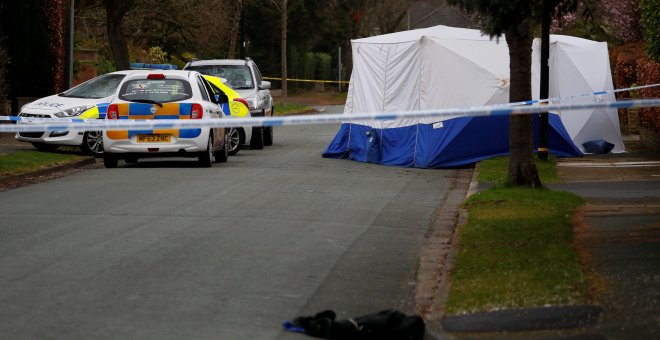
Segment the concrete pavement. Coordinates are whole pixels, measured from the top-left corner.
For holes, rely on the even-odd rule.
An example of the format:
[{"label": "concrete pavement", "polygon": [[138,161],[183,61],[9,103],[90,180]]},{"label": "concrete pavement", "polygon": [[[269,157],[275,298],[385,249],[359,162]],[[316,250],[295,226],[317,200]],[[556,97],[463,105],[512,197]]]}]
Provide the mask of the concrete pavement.
[{"label": "concrete pavement", "polygon": [[562,183],[549,186],[553,189],[572,192],[586,199],[587,203],[579,212],[576,229],[576,243],[585,256],[597,282],[595,299],[603,308],[602,319],[590,332],[608,338],[652,339],[660,337],[660,262],[660,154],[653,153],[641,147],[636,136],[625,136],[624,141],[628,152],[622,154],[590,155],[580,158],[559,160],[558,169]]}]

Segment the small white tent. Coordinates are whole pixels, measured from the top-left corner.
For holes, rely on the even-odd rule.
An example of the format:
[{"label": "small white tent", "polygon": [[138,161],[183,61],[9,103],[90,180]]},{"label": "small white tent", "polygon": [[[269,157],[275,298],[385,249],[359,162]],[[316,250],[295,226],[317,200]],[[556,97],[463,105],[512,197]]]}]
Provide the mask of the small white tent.
[{"label": "small white tent", "polygon": [[[429,28],[402,32],[360,39],[352,40],[353,67],[344,114],[440,109],[507,103],[509,87],[509,63],[508,48],[504,39],[492,40],[477,30],[437,26]],[[345,158],[361,161],[370,161],[382,164],[421,167],[452,167],[465,165],[482,159],[508,153],[508,117],[489,117],[477,118],[463,117],[450,119],[412,119],[400,121],[362,121],[342,124],[335,138],[324,153],[324,157]],[[590,119],[570,119],[572,111],[561,115],[550,115],[550,152],[560,156],[575,156],[581,154],[581,146],[574,145],[572,136],[596,139],[604,138],[623,150],[619,132],[614,139],[584,132],[593,129],[585,125]],[[568,39],[577,46],[571,56],[580,60],[599,59],[590,69],[599,71],[612,88],[606,47],[604,56],[598,48],[581,49],[582,45],[600,44],[581,39]],[[560,79],[571,83],[576,74],[553,68],[551,72],[551,95],[556,95],[561,84],[553,83]],[[367,131],[378,136],[377,158],[367,156]],[[555,63],[571,65],[571,59],[558,52],[556,40],[551,49]],[[601,82],[586,82],[590,87],[571,87],[572,94],[606,89],[597,87]],[[570,124],[575,134],[570,137],[564,124]]]},{"label": "small white tent", "polygon": [[[608,48],[606,42],[598,42],[569,36],[551,35],[549,65],[551,71],[549,83],[549,98],[555,98],[579,94],[613,90],[613,85],[608,54]],[[625,152],[621,136],[617,109],[603,109],[574,110],[558,113],[569,135],[578,148],[584,153],[583,143],[594,140],[602,139],[614,144],[613,153]],[[535,39],[533,46],[532,79],[534,100],[539,98],[540,70],[540,39]],[[586,96],[565,101],[571,103],[588,103],[597,100],[612,101],[616,99],[612,92],[594,96]],[[562,101],[552,101],[551,103],[558,104]]]}]

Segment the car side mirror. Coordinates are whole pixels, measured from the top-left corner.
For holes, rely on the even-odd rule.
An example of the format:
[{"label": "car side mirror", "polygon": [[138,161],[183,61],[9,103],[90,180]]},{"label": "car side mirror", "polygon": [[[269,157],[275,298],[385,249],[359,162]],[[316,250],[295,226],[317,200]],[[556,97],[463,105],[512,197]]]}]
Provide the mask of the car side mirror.
[{"label": "car side mirror", "polygon": [[229,101],[228,96],[225,94],[217,94],[214,96],[215,98],[216,103],[221,104],[228,103]]},{"label": "car side mirror", "polygon": [[268,81],[262,81],[259,87],[260,90],[267,90],[271,89],[271,83]]}]

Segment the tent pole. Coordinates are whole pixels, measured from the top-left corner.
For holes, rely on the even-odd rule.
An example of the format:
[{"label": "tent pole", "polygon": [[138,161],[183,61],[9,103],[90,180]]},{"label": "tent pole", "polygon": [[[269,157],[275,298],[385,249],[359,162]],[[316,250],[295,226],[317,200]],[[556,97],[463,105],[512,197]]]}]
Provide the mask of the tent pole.
[{"label": "tent pole", "polygon": [[[550,15],[549,0],[543,0],[541,51],[540,98],[541,99],[548,99],[549,95],[549,67],[548,63],[549,55],[549,37]],[[539,114],[539,125],[538,158],[544,160],[548,160],[548,130],[549,120],[547,111]]]}]

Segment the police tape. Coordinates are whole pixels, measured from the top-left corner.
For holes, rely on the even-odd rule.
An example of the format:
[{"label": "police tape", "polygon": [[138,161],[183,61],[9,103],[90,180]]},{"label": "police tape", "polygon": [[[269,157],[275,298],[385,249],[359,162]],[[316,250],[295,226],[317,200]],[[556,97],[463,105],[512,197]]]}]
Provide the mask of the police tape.
[{"label": "police tape", "polygon": [[604,90],[591,92],[587,92],[578,94],[564,96],[552,97],[554,98],[540,99],[523,101],[511,103],[507,103],[490,105],[488,106],[510,106],[531,105],[539,103],[546,103],[562,101],[581,98],[585,97],[596,96],[596,101],[604,101],[600,96],[607,94],[613,94],[617,93],[657,87],[660,87],[660,83],[655,83],[657,84],[652,84],[635,86],[624,88],[617,89],[613,90]]},{"label": "police tape", "polygon": [[[649,88],[660,87],[660,83],[655,84],[643,85],[611,90],[605,90],[593,92],[588,92],[572,95],[556,97],[546,99],[530,100],[511,103],[493,104],[489,105],[475,106],[469,107],[472,108],[503,107],[517,106],[524,105],[543,104],[591,96],[597,96],[595,102],[604,101],[598,96],[605,94],[612,94],[621,92],[632,91]],[[85,121],[91,119],[73,118],[53,118],[31,117],[0,116],[0,121],[17,121],[40,122],[73,122],[84,123]]]},{"label": "police tape", "polygon": [[[304,79],[290,78],[285,79],[288,81],[302,82],[323,83],[335,83],[348,84],[349,82],[350,81],[336,80],[316,80]],[[282,78],[272,77],[263,77],[263,79],[269,80],[273,80],[282,81]]]},{"label": "police tape", "polygon": [[660,98],[653,99],[642,99],[574,104],[556,104],[506,107],[492,107],[457,109],[447,109],[401,112],[376,113],[338,114],[319,114],[292,116],[210,119],[192,120],[188,119],[182,120],[171,119],[137,120],[122,119],[118,120],[87,120],[82,123],[77,121],[27,122],[21,122],[17,124],[0,124],[0,132],[33,132],[70,130],[77,131],[86,131],[174,129],[243,127],[252,126],[271,126],[327,124],[346,122],[381,121],[393,121],[407,119],[438,119],[438,121],[454,118],[465,117],[494,116],[528,114],[557,111],[566,111],[592,109],[624,109],[660,106]]}]

